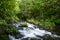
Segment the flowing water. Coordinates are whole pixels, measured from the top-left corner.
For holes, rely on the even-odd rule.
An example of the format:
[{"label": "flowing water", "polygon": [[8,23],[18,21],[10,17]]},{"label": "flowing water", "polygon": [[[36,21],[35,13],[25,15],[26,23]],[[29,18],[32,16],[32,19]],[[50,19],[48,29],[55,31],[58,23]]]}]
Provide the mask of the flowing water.
[{"label": "flowing water", "polygon": [[28,27],[18,27],[24,24],[24,22],[20,22],[16,24],[12,24],[15,25],[16,29],[18,30],[20,34],[16,36],[18,37],[16,38],[15,36],[11,35],[9,35],[9,39],[12,40],[50,40],[48,39],[53,40],[60,40],[60,36],[56,35],[57,34],[52,34],[52,33],[43,29],[41,29],[34,25],[30,23],[27,23]]}]

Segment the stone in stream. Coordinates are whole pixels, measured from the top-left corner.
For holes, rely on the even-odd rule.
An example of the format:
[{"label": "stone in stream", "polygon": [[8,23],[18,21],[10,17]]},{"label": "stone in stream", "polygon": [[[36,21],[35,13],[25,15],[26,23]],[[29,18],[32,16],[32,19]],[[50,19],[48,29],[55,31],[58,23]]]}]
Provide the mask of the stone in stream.
[{"label": "stone in stream", "polygon": [[28,40],[28,38],[24,38],[21,40]]},{"label": "stone in stream", "polygon": [[23,37],[25,35],[19,34],[14,36],[16,37],[14,38],[18,39]]}]

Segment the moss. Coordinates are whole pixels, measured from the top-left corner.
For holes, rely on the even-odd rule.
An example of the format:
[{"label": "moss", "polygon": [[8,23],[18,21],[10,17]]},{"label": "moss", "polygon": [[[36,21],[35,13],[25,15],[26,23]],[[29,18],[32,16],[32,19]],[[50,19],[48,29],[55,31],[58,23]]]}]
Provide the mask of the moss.
[{"label": "moss", "polygon": [[24,27],[28,27],[27,24],[27,22],[24,22],[23,26],[24,24]]}]

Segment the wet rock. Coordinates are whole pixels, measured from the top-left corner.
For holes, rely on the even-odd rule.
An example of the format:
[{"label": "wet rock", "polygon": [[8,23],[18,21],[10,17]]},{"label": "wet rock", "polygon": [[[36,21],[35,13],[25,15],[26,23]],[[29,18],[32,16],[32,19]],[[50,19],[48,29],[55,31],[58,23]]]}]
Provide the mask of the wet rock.
[{"label": "wet rock", "polygon": [[25,35],[19,34],[14,36],[16,37],[14,38],[18,39],[23,37]]},{"label": "wet rock", "polygon": [[56,40],[54,38],[49,35],[44,35],[44,36],[43,40]]},{"label": "wet rock", "polygon": [[21,40],[28,40],[28,38],[24,38]]},{"label": "wet rock", "polygon": [[32,38],[31,40],[42,40],[40,39]]}]

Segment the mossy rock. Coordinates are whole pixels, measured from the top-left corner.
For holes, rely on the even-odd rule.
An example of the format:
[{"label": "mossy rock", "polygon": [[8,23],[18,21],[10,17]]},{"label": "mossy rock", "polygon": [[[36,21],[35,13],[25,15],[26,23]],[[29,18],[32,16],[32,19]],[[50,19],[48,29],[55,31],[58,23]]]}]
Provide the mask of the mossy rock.
[{"label": "mossy rock", "polygon": [[28,27],[27,24],[27,22],[23,22],[25,23],[18,27]]},{"label": "mossy rock", "polygon": [[44,40],[56,40],[54,38],[49,35],[44,35]]}]

